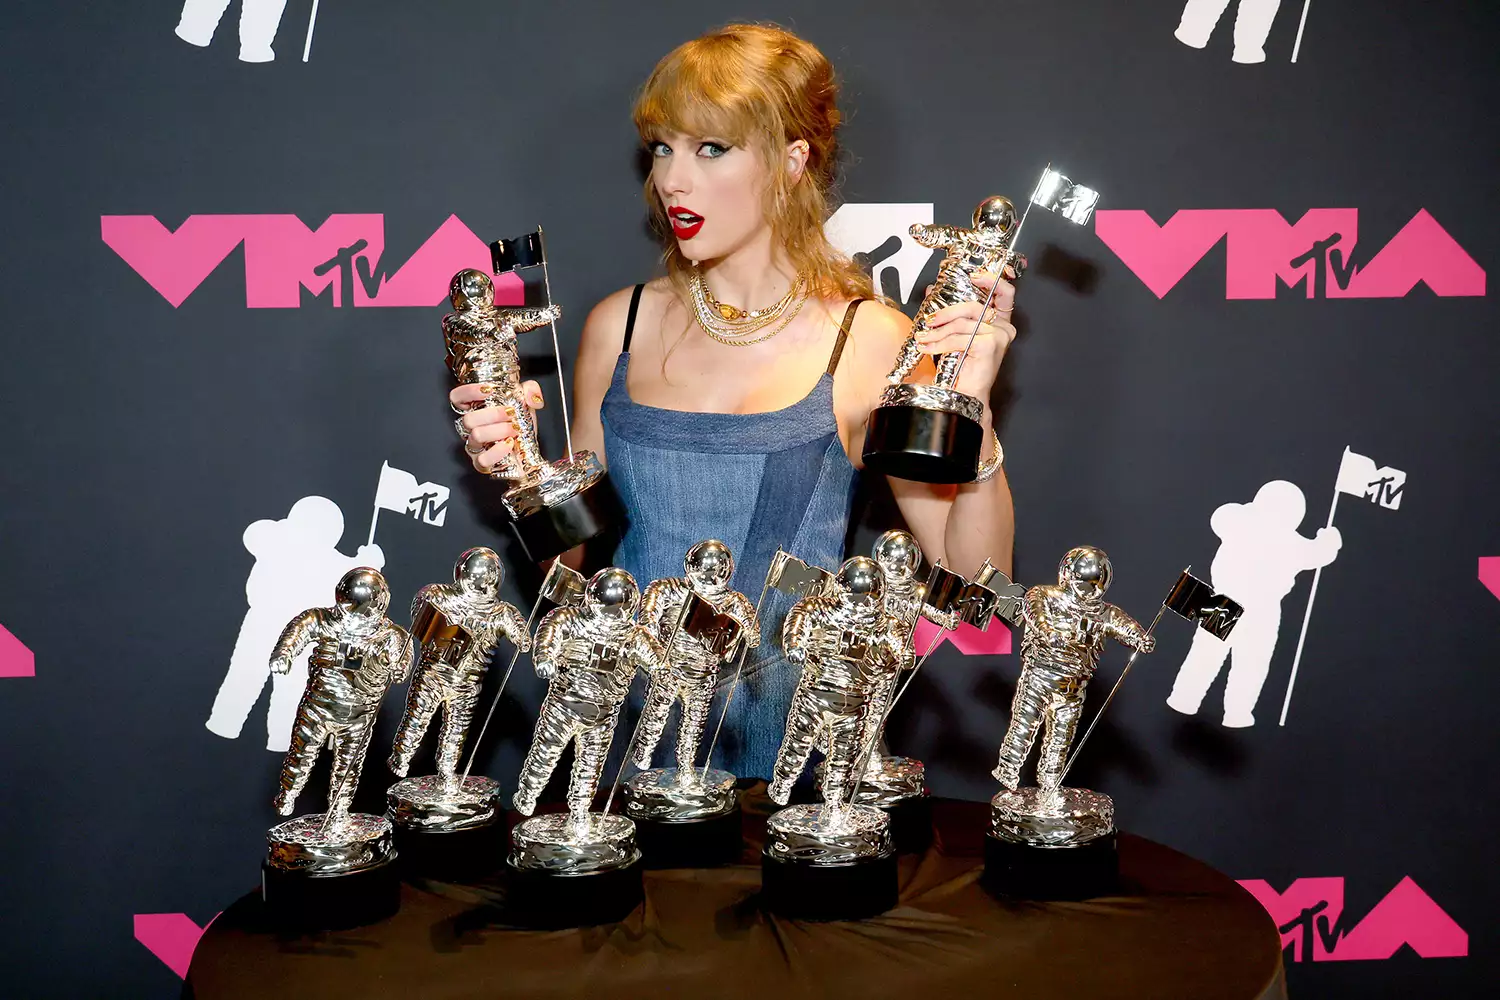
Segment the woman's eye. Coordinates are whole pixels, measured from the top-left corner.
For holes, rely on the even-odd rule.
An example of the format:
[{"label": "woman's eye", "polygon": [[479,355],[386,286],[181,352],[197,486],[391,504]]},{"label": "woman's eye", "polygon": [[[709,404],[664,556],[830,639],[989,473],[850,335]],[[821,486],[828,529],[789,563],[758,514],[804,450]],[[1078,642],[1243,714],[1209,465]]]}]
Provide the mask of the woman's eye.
[{"label": "woman's eye", "polygon": [[661,141],[653,141],[647,144],[648,150],[653,157],[660,157],[670,155],[672,151],[670,147],[665,143]]},{"label": "woman's eye", "polygon": [[728,152],[731,147],[727,145],[714,142],[702,142],[699,147],[699,154],[711,158],[716,158],[723,155]]}]

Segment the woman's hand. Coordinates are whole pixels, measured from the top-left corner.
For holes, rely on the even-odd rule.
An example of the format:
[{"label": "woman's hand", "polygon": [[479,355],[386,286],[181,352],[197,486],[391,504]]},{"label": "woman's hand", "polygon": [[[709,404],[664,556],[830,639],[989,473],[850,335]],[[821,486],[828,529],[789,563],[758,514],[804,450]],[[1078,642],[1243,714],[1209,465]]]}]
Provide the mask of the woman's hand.
[{"label": "woman's hand", "polygon": [[[983,318],[962,367],[956,387],[961,392],[987,402],[1000,365],[1017,332],[1011,321],[1014,307],[1015,287],[1009,280],[1000,279],[988,310],[983,310],[983,299],[996,284],[996,276],[987,272],[975,272],[970,276],[981,298],[976,301],[947,306],[934,312],[928,322],[929,329],[918,332],[916,337],[920,350],[932,356],[963,351],[975,332],[975,323]],[[1008,266],[1005,272],[1008,277],[1014,277],[1014,271]]]},{"label": "woman's hand", "polygon": [[[488,386],[479,383],[457,386],[449,395],[450,406],[461,415],[455,422],[455,427],[464,441],[464,449],[476,470],[488,476],[514,449],[517,427],[507,406],[486,405]],[[538,383],[532,379],[521,384],[522,394],[531,410],[544,408],[544,400]]]}]

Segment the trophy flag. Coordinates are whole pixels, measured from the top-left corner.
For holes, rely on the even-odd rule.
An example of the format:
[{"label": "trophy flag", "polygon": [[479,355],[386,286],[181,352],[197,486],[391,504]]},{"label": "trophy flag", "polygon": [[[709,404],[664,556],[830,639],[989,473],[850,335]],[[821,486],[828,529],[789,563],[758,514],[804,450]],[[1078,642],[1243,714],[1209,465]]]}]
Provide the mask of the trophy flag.
[{"label": "trophy flag", "polygon": [[792,596],[800,597],[831,592],[833,584],[833,574],[825,569],[811,565],[779,548],[772,560],[766,579],[766,586]]},{"label": "trophy flag", "polygon": [[1196,624],[1210,634],[1221,640],[1227,639],[1243,612],[1242,606],[1226,596],[1215,593],[1209,585],[1185,570],[1165,601],[1164,606],[1180,616]]},{"label": "trophy flag", "polygon": [[1031,197],[1031,202],[1079,225],[1087,225],[1101,196],[1098,191],[1074,182],[1049,166],[1042,175]]},{"label": "trophy flag", "polygon": [[[1399,509],[1403,496],[1407,477],[1405,472],[1391,467],[1377,467],[1374,461],[1367,456],[1354,452],[1346,445],[1342,455],[1326,527],[1332,528],[1340,494],[1347,494],[1360,497],[1387,509],[1394,510]],[[1313,606],[1323,567],[1319,566],[1314,572],[1302,628],[1297,645],[1279,724],[1285,726]]]},{"label": "trophy flag", "polygon": [[[521,268],[541,267],[546,305],[553,304],[542,226],[538,226],[535,230],[510,239],[499,239],[490,244],[493,273],[497,275],[514,272]],[[566,386],[556,325],[554,321],[549,324],[557,370],[561,417],[568,456],[574,456],[574,448],[571,436],[571,418],[569,413]]]},{"label": "trophy flag", "polygon": [[367,544],[373,544],[379,512],[384,509],[411,516],[418,521],[440,527],[444,524],[450,492],[449,488],[432,482],[418,483],[414,475],[382,462]]}]

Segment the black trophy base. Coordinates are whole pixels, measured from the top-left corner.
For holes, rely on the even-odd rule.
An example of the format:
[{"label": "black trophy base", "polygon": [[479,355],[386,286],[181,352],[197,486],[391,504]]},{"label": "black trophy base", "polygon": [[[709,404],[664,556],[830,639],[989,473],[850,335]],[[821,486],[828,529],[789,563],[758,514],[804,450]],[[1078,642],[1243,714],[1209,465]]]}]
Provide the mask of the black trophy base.
[{"label": "black trophy base", "polygon": [[454,882],[476,881],[496,871],[503,863],[508,845],[508,834],[503,816],[496,816],[492,822],[482,825],[452,830],[394,827],[394,838],[398,854],[397,866],[402,877]]},{"label": "black trophy base", "polygon": [[866,860],[834,865],[816,865],[804,861],[775,859],[763,851],[761,905],[775,915],[787,918],[824,921],[865,919],[888,911],[897,905],[899,894],[896,856],[894,852]]},{"label": "black trophy base", "polygon": [[635,819],[638,841],[646,867],[651,869],[716,867],[731,864],[739,860],[743,852],[742,813],[737,805],[731,812],[696,820],[669,822],[646,819]]},{"label": "black trophy base", "polygon": [[315,875],[279,869],[262,862],[262,898],[269,921],[279,929],[302,931],[341,930],[375,923],[394,915],[400,907],[400,879],[395,859],[389,859],[380,864],[348,873]]},{"label": "black trophy base", "polygon": [[519,869],[507,863],[505,870],[507,911],[519,925],[533,929],[548,930],[574,928],[616,923],[626,918],[644,899],[642,860],[638,859],[627,866],[580,874],[573,874]]},{"label": "black trophy base", "polygon": [[563,501],[512,520],[512,529],[528,558],[535,562],[540,562],[562,553],[622,523],[624,518],[623,506],[606,472],[590,485]]},{"label": "black trophy base", "polygon": [[878,473],[913,481],[942,484],[971,483],[977,476],[984,432],[978,421],[948,410],[926,409],[911,405],[882,405],[871,411],[862,452],[865,467]]},{"label": "black trophy base", "polygon": [[921,853],[929,847],[933,840],[932,811],[931,796],[925,788],[920,795],[902,799],[889,806],[879,806],[889,817],[891,835],[898,853]]},{"label": "black trophy base", "polygon": [[997,895],[1036,900],[1078,900],[1113,894],[1119,887],[1119,866],[1116,834],[1110,833],[1078,846],[1048,847],[1005,841],[989,833],[985,839],[985,866],[981,881],[985,888]]}]

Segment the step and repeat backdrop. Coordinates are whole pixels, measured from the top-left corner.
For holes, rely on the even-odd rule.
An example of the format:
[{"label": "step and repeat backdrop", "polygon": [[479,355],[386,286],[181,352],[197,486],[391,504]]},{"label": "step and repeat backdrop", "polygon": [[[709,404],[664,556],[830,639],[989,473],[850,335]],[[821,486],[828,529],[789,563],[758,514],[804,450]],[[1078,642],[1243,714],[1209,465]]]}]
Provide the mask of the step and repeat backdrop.
[{"label": "step and repeat backdrop", "polygon": [[[646,225],[630,100],[658,58],[678,43],[732,19],[779,21],[824,48],[842,77],[846,168],[832,231],[891,298],[914,310],[939,260],[905,235],[913,221],[959,223],[991,192],[1023,201],[1047,163],[1103,194],[1090,227],[1034,213],[1022,240],[1034,266],[1019,287],[1022,333],[1005,363],[998,408],[1017,514],[1016,579],[1048,583],[1068,547],[1100,545],[1116,567],[1111,601],[1146,619],[1186,565],[1247,609],[1228,644],[1167,618],[1096,732],[1073,778],[1115,796],[1122,826],[1207,860],[1243,883],[1281,926],[1293,996],[1470,996],[1494,976],[1494,707],[1500,611],[1500,342],[1487,274],[1498,260],[1493,5],[1335,0],[1008,0],[998,3],[513,3],[506,0],[159,0],[129,4],[8,4],[0,15],[7,137],[0,550],[0,729],[6,777],[4,982],[12,996],[174,996],[202,926],[257,881],[275,780],[306,669],[272,677],[266,660],[278,630],[356,564],[383,568],[400,607],[472,544],[497,546],[510,561],[509,599],[528,608],[537,577],[503,533],[495,492],[468,469],[452,431],[439,325],[452,272],[487,263],[487,241],[545,226],[566,365],[589,307],[607,293],[658,273]],[[937,794],[985,799],[1019,664],[999,627],[941,646],[890,723],[892,748],[925,760]],[[523,663],[507,692],[477,765],[511,787],[544,686]],[[895,522],[883,485],[867,482],[853,550]],[[390,696],[360,798],[377,804],[398,695]],[[541,337],[526,358],[554,403],[558,381]],[[1092,688],[1091,713],[1125,661],[1114,648]],[[545,451],[563,451],[557,406],[542,412]]]}]

